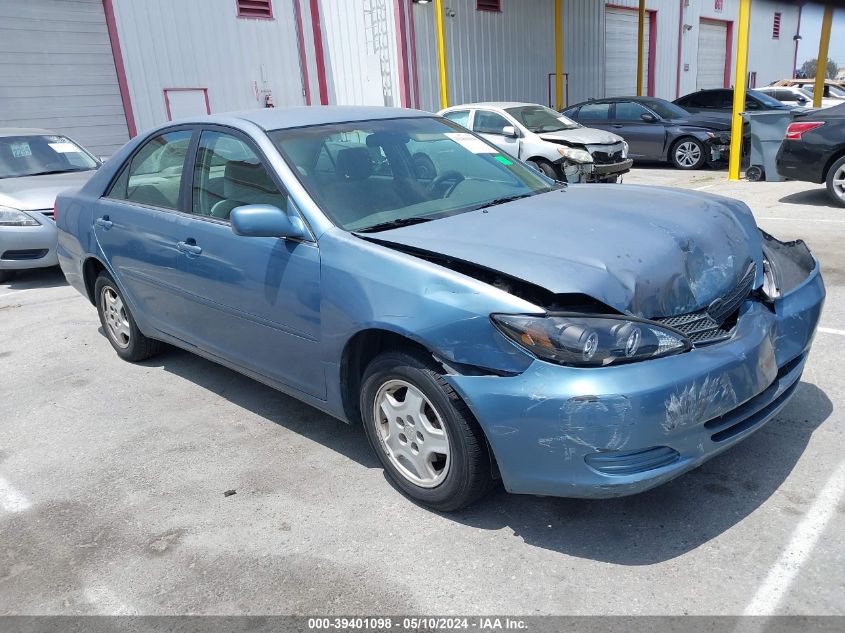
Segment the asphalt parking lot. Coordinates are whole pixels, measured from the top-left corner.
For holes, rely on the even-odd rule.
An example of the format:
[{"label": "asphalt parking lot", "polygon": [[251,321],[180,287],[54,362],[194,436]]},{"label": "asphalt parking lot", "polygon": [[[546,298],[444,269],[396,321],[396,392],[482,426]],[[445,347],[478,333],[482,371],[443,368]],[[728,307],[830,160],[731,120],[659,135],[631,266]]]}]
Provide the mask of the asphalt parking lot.
[{"label": "asphalt parking lot", "polygon": [[779,416],[751,438],[697,470],[646,494],[617,500],[591,501],[512,496],[501,490],[464,512],[443,516],[415,506],[390,487],[359,428],[349,427],[252,380],[175,348],[136,366],[119,360],[100,331],[95,309],[52,270],[22,274],[0,288],[0,613],[5,614],[634,614],[845,614],[845,456],[845,377],[840,366],[845,338],[845,210],[831,206],[822,187],[801,183],[727,183],[724,171],[685,172],[646,166],[626,176],[627,183],[686,187],[740,198],[751,206],[762,228],[782,239],[804,238],[821,263],[829,294],[818,335],[797,394]]}]

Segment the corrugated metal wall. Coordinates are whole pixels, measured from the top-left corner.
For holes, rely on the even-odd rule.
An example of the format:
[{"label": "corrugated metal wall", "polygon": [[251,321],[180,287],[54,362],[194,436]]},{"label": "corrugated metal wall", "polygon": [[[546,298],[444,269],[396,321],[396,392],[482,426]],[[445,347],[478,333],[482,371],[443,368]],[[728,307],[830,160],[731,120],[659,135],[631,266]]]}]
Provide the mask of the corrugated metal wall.
[{"label": "corrugated metal wall", "polygon": [[[568,76],[569,94],[567,103],[572,104],[591,98],[598,98],[604,96],[604,79],[605,51],[604,34],[605,24],[604,5],[601,1],[591,0],[564,0],[563,5],[563,67]],[[553,49],[549,56],[554,57]]]},{"label": "corrugated metal wall", "polygon": [[118,86],[102,0],[0,0],[0,126],[53,128],[72,137],[97,154],[110,155],[128,139],[128,132]]},{"label": "corrugated metal wall", "polygon": [[320,11],[328,90],[330,103],[341,105],[374,105],[401,106],[397,57],[397,34],[394,24],[394,0],[321,0]]},{"label": "corrugated metal wall", "polygon": [[[502,13],[476,11],[476,0],[449,0],[448,5],[455,17],[446,17],[446,31],[449,63],[450,101],[455,104],[471,101],[510,100],[546,103],[548,99],[548,73],[554,72],[554,42],[553,5],[550,0],[502,0]],[[416,35],[416,47],[421,109],[439,110],[434,8],[433,4],[413,6]]]},{"label": "corrugated metal wall", "polygon": [[236,2],[232,0],[143,0],[114,0],[116,19],[134,113],[139,132],[166,121],[167,117],[163,89],[168,88],[207,88],[212,113],[262,107],[264,90],[271,90],[277,106],[304,104],[303,89],[292,0],[273,0],[274,19],[243,19],[236,16]]}]

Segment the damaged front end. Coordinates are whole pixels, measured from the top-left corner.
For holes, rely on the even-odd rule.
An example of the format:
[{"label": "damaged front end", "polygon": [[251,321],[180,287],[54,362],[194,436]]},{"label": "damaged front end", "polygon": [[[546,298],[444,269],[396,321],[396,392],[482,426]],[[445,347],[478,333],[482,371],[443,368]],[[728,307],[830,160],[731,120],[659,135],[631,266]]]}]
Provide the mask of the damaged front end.
[{"label": "damaged front end", "polygon": [[722,133],[708,132],[707,148],[708,150],[709,164],[718,163],[726,161],[729,157],[730,143],[730,133]]},{"label": "damaged front end", "polygon": [[557,164],[567,183],[606,182],[616,182],[621,176],[630,171],[633,161],[627,158],[628,145],[623,141],[609,145],[603,144],[573,145],[558,140],[552,141],[559,145],[558,151],[562,157]]},{"label": "damaged front end", "polygon": [[[504,377],[451,375],[446,377],[467,402],[484,429],[497,460],[505,486],[511,492],[590,498],[629,495],[657,486],[697,466],[758,430],[784,407],[797,388],[818,322],[825,294],[818,263],[802,241],[780,242],[763,231],[763,271],[759,276],[753,262],[734,288],[710,303],[705,310],[685,315],[645,320],[637,343],[644,343],[648,328],[651,344],[641,349],[642,359],[624,357],[636,348],[627,319],[621,318],[627,343],[609,347],[618,357],[611,362],[585,362],[583,353],[594,354],[600,339],[581,347],[598,318],[608,320],[606,332],[615,332],[614,316],[590,314],[545,315],[557,321],[545,323],[542,316],[503,319],[494,315],[496,326],[518,347],[529,350],[537,359],[520,376]],[[561,340],[579,340],[576,346],[547,344],[559,331]],[[660,332],[672,332],[676,339],[657,340]]]}]

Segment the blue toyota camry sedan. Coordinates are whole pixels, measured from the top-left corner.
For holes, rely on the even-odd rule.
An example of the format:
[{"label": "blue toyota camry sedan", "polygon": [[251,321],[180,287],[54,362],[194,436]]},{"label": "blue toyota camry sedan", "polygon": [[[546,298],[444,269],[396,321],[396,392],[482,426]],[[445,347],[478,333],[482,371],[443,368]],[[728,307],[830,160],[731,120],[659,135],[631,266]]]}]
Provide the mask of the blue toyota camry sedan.
[{"label": "blue toyota camry sedan", "polygon": [[218,115],[168,124],[131,140],[80,189],[58,196],[59,260],[68,280],[97,308],[104,331],[117,354],[128,361],[143,361],[170,343],[226,365],[351,423],[361,423],[386,472],[408,497],[437,510],[455,510],[481,497],[498,479],[513,493],[597,498],[637,493],[672,479],[749,436],[779,412],[798,385],[826,295],[817,262],[802,241],[784,243],[758,230],[748,207],[738,201],[702,193],[636,186],[601,187],[556,183],[449,120],[425,112],[375,107],[305,107]]}]

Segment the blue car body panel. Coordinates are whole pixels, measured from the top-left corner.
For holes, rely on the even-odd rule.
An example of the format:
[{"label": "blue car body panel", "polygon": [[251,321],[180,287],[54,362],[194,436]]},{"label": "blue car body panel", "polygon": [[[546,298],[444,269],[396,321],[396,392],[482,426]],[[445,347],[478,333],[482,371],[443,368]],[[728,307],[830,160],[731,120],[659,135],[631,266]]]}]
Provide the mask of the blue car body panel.
[{"label": "blue car body panel", "polygon": [[[86,267],[94,259],[109,271],[122,291],[141,331],[225,364],[347,421],[350,408],[344,400],[344,355],[351,341],[363,332],[390,332],[426,348],[473,412],[487,438],[507,489],[513,492],[582,497],[616,496],[647,489],[698,465],[758,429],[785,405],[800,377],[821,312],[825,292],[817,261],[804,279],[771,303],[755,295],[744,302],[730,339],[660,359],[604,368],[565,367],[537,359],[502,334],[489,320],[492,313],[544,315],[549,308],[513,290],[522,283],[557,300],[583,296],[623,314],[646,318],[671,316],[702,309],[731,289],[751,262],[757,265],[756,289],[763,283],[763,240],[746,205],[726,198],[652,188],[575,186],[480,211],[367,235],[341,231],[321,212],[264,131],[338,121],[430,116],[420,112],[379,108],[302,108],[211,117],[190,122],[191,128],[230,128],[251,138],[286,190],[308,229],[306,240],[236,236],[227,224],[101,197],[125,161],[155,130],[126,144],[81,190],[58,197],[59,259],[69,283],[90,298]],[[179,249],[190,238],[202,252]]]}]

